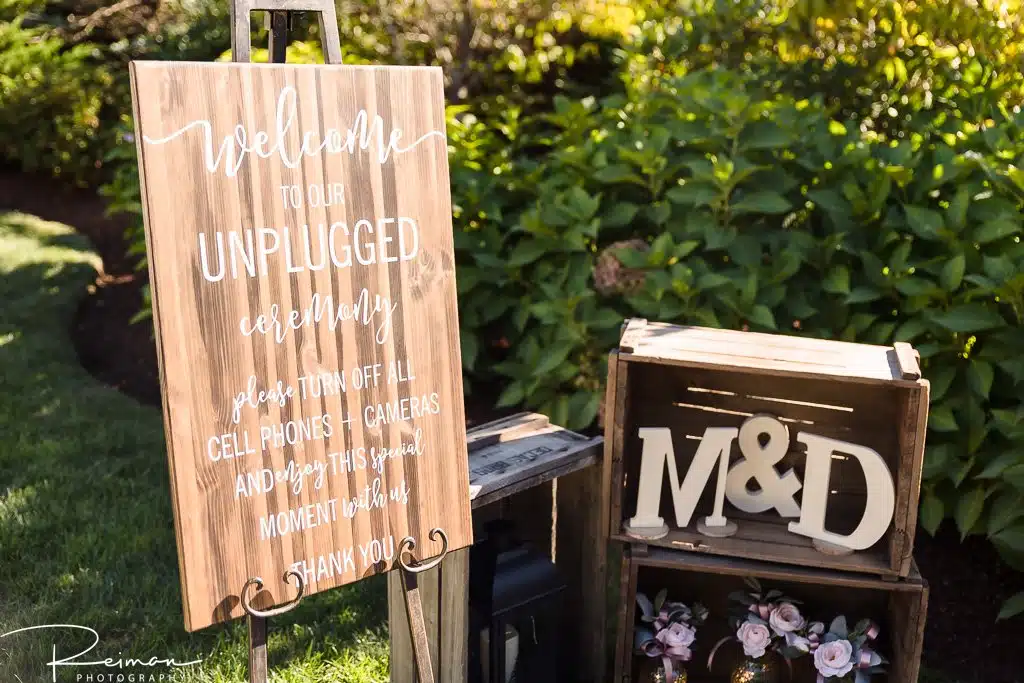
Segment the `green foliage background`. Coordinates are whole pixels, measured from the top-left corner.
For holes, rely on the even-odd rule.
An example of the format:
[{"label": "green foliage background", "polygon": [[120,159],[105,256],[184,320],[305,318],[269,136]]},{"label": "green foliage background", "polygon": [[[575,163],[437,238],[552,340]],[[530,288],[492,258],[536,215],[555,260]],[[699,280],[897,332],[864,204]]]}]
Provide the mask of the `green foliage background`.
[{"label": "green foliage background", "polygon": [[[919,351],[933,389],[920,520],[929,533],[950,517],[962,533],[987,535],[1009,563],[1024,570],[1024,203],[1023,35],[1019,3],[964,0],[684,0],[637,3],[520,4],[476,1],[433,9],[399,3],[382,12],[358,2],[340,12],[346,62],[441,63],[449,79],[449,140],[466,387],[501,385],[500,406],[527,405],[574,429],[591,425],[598,416],[607,355],[626,316],[882,344],[909,340]],[[64,44],[53,28],[12,25],[0,30],[0,39],[42,56],[41,71],[0,55],[2,93],[36,89],[0,136],[7,158],[68,171],[101,167],[113,208],[139,215],[138,181],[127,118],[112,141],[104,107],[127,111],[113,57],[214,58],[226,48],[223,7],[201,3],[177,11],[157,36],[139,34],[102,45]],[[314,27],[299,24],[291,61],[320,61]],[[40,137],[56,140],[56,157],[38,155]],[[42,111],[58,130],[32,128]],[[1013,599],[1003,616],[1024,610],[1024,598]],[[132,238],[141,256],[145,246],[137,226]]]}]

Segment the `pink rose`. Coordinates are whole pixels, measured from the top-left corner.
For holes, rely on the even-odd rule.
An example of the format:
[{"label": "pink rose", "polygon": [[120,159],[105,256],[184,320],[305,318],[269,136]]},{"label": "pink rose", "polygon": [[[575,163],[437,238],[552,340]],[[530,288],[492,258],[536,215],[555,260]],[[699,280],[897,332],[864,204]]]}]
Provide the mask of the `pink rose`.
[{"label": "pink rose", "polygon": [[768,621],[772,629],[777,635],[785,637],[789,633],[798,631],[806,625],[806,621],[795,605],[787,602],[782,602],[771,611]]},{"label": "pink rose", "polygon": [[814,664],[819,673],[824,677],[839,677],[844,676],[852,670],[854,664],[852,660],[853,646],[848,640],[838,640],[821,644],[814,652]]},{"label": "pink rose", "polygon": [[671,657],[688,661],[692,658],[692,653],[689,647],[695,641],[695,630],[690,626],[676,622],[658,632],[655,637],[664,646],[665,654]]},{"label": "pink rose", "polygon": [[736,637],[742,645],[745,654],[750,657],[754,658],[758,658],[764,655],[771,641],[771,633],[766,625],[748,622],[742,624],[737,631]]}]

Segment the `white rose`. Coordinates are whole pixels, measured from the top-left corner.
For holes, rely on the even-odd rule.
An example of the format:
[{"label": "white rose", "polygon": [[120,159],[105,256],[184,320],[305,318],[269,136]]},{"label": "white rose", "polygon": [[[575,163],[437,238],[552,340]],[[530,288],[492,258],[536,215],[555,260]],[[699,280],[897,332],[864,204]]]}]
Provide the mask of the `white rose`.
[{"label": "white rose", "polygon": [[744,652],[747,656],[754,658],[758,658],[764,655],[771,641],[771,633],[765,625],[749,622],[745,622],[739,628],[736,635],[738,640],[742,644]]},{"label": "white rose", "polygon": [[853,646],[848,640],[838,640],[822,644],[814,651],[814,661],[816,669],[824,677],[839,677],[844,676],[852,670],[853,666],[852,658]]},{"label": "white rose", "polygon": [[774,632],[780,636],[786,636],[787,633],[798,631],[806,625],[806,621],[797,608],[797,607],[790,603],[784,602],[774,608],[771,612],[768,620]]}]

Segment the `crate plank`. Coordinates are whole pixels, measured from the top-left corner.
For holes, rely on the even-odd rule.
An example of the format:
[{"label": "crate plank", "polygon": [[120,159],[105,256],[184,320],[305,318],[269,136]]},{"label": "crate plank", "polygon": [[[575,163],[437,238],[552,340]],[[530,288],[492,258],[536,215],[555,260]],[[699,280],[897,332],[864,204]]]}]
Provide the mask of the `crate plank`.
[{"label": "crate plank", "polygon": [[605,659],[598,654],[606,652],[605,606],[608,544],[605,525],[599,511],[603,507],[601,495],[603,480],[601,468],[589,467],[574,472],[555,481],[557,499],[556,518],[555,561],[563,575],[570,579],[565,614],[564,632],[570,641],[567,651],[594,654],[572,664],[578,681],[605,681]]},{"label": "crate plank", "polygon": [[[657,545],[709,555],[760,560],[776,560],[780,555],[786,558],[786,563],[838,570],[851,569],[872,574],[886,575],[889,569],[888,554],[882,549],[860,552],[850,556],[837,557],[818,552],[811,545],[810,539],[789,532],[784,526],[768,522],[742,519],[734,515],[730,520],[737,523],[737,534],[727,538],[710,538],[693,530],[671,529],[666,537],[648,542]],[[624,542],[635,542],[636,540],[619,530],[611,538]]]}]

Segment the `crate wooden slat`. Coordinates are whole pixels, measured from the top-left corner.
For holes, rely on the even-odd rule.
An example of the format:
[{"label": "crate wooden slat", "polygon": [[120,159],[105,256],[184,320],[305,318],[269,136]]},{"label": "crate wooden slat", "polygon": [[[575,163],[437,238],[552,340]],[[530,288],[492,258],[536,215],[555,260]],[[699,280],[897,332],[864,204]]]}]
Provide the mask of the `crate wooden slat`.
[{"label": "crate wooden slat", "polygon": [[[618,349],[610,354],[608,392],[606,397],[605,472],[610,536],[624,542],[636,541],[624,532],[623,523],[635,511],[641,450],[640,427],[669,427],[681,479],[684,475],[706,427],[739,427],[746,418],[759,412],[775,415],[788,427],[792,441],[788,454],[776,467],[781,473],[792,467],[803,482],[805,449],[796,436],[803,431],[872,448],[883,457],[893,477],[896,492],[893,518],[886,535],[872,547],[846,556],[827,555],[813,548],[811,539],[787,531],[788,521],[771,510],[755,515],[742,513],[726,503],[725,516],[738,524],[738,532],[730,538],[710,538],[697,533],[693,522],[712,509],[714,477],[701,495],[693,521],[687,528],[676,528],[670,494],[662,495],[660,514],[671,529],[666,538],[644,541],[654,545],[711,554],[900,577],[908,575],[916,528],[930,386],[921,376],[916,352],[907,344],[884,347],[779,335],[667,325],[633,319],[624,326]],[[837,533],[849,533],[859,522],[866,494],[864,475],[854,458],[833,457],[826,528]],[[741,457],[735,443],[731,456],[734,462]]]},{"label": "crate wooden slat", "polygon": [[547,417],[536,413],[520,413],[470,430],[467,436],[470,455],[470,492],[472,508],[477,508],[535,485],[595,464],[599,456],[600,437],[589,438],[550,424]]},{"label": "crate wooden slat", "polygon": [[[610,663],[592,654],[606,651],[605,607],[607,576],[607,516],[602,514],[604,477],[600,465],[603,439],[586,437],[549,423],[547,417],[536,413],[521,413],[468,430],[467,436],[474,528],[493,518],[513,519],[523,538],[549,553],[568,583],[564,630],[566,658],[572,657],[574,681],[596,683],[604,681]],[[462,683],[466,680],[469,633],[468,589],[469,583],[469,548],[449,555],[438,567],[421,575],[420,586],[426,625],[431,639],[432,662],[437,683]],[[388,596],[392,683],[412,683],[416,678],[400,576],[394,571],[388,577]]]},{"label": "crate wooden slat", "polygon": [[[873,683],[917,683],[927,606],[928,586],[914,565],[906,578],[900,581],[887,581],[855,573],[827,571],[762,562],[678,552],[635,544],[625,552],[620,577],[620,609],[617,626],[615,683],[641,683],[633,680],[634,655],[633,650],[634,626],[637,619],[635,597],[638,590],[651,595],[661,588],[669,589],[669,598],[689,603],[701,602],[712,611],[708,622],[698,630],[693,657],[687,668],[690,680],[711,683],[725,683],[733,666],[741,655],[738,645],[726,646],[717,654],[713,672],[707,670],[706,663],[710,649],[720,638],[731,634],[727,622],[727,597],[730,591],[744,590],[743,577],[757,577],[765,587],[778,587],[792,597],[803,601],[802,612],[810,619],[828,620],[842,613],[852,620],[871,618],[880,622],[879,650],[889,660],[888,673],[873,678]],[[815,680],[808,657],[795,662],[794,680]]]},{"label": "crate wooden slat", "polygon": [[668,364],[678,364],[689,367],[713,367],[731,366],[759,374],[826,378],[839,377],[850,381],[874,384],[898,382],[913,385],[920,376],[919,364],[908,344],[889,347],[792,336],[674,325],[634,319],[629,322],[620,342],[620,351],[630,353],[633,357]]}]

